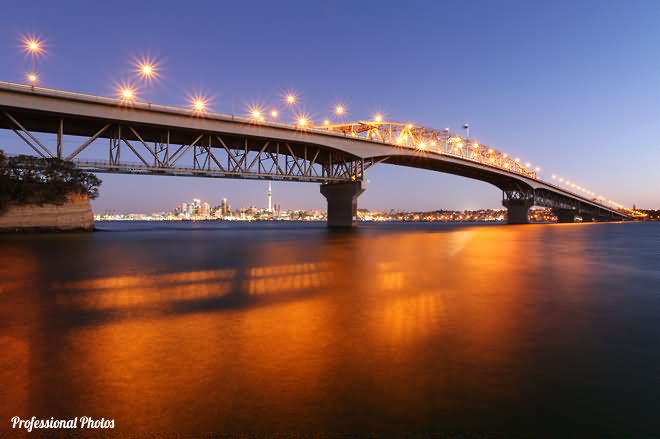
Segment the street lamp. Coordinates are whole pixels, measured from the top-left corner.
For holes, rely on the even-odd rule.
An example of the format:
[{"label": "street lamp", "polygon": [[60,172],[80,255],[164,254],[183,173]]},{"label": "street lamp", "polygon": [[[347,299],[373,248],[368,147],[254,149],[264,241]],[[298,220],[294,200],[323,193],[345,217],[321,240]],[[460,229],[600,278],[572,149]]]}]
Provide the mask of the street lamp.
[{"label": "street lamp", "polygon": [[38,83],[39,79],[38,75],[36,73],[32,72],[32,73],[27,74],[26,78],[31,85],[33,90],[37,83]]},{"label": "street lamp", "polygon": [[139,60],[136,65],[136,71],[140,77],[142,79],[148,82],[154,79],[158,79],[159,71],[157,63],[151,59],[145,58],[146,59]]},{"label": "street lamp", "polygon": [[297,103],[298,99],[298,98],[297,94],[291,91],[287,92],[284,97],[284,101],[287,105],[292,106]]},{"label": "street lamp", "polygon": [[191,100],[191,107],[193,111],[193,113],[198,114],[202,114],[206,112],[208,107],[208,99],[200,95],[196,96],[194,96]]},{"label": "street lamp", "polygon": [[135,88],[130,85],[122,85],[118,88],[117,92],[119,99],[124,103],[132,103],[136,98],[136,92]]}]

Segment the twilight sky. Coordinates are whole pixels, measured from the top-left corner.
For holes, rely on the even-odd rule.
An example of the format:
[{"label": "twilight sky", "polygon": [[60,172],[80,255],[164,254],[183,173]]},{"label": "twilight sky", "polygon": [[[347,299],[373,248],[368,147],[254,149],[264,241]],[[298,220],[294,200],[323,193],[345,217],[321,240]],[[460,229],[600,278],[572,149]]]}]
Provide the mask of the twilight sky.
[{"label": "twilight sky", "polygon": [[[345,102],[352,118],[367,118],[379,110],[389,119],[460,131],[463,121],[469,121],[473,137],[542,167],[542,176],[561,175],[623,204],[660,209],[660,1],[408,1],[399,3],[376,1],[111,1],[33,1],[3,3],[0,15],[0,80],[20,82],[31,65],[20,49],[20,35],[35,33],[47,42],[48,55],[38,63],[43,86],[113,96],[113,82],[132,77],[133,58],[149,54],[161,62],[163,78],[141,94],[151,102],[186,106],[186,95],[200,90],[214,97],[212,111],[244,114],[249,103],[279,104],[281,92],[292,88],[300,94],[303,107],[319,120],[330,113],[334,102]],[[265,205],[267,183],[240,180],[112,175],[102,174],[101,198],[94,202],[94,210],[143,211],[170,210],[176,203],[197,197],[216,205],[225,196],[234,206]],[[488,184],[433,172],[383,165],[368,170],[369,187],[359,200],[360,207],[375,209],[465,209],[500,206],[501,192]],[[274,200],[285,208],[325,208],[317,184],[274,182]],[[12,152],[26,151],[11,132],[0,133],[0,148]]]}]

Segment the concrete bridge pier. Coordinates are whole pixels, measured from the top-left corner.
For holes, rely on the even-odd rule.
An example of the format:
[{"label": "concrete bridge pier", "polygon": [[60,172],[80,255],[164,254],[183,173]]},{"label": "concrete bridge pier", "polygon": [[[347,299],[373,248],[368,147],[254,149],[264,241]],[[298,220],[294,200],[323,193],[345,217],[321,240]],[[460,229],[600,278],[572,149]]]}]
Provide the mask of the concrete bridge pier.
[{"label": "concrete bridge pier", "polygon": [[532,205],[528,200],[521,199],[519,200],[514,199],[512,200],[506,200],[503,204],[507,209],[507,224],[529,224],[529,211]]},{"label": "concrete bridge pier", "polygon": [[576,210],[572,209],[555,209],[555,215],[556,213],[558,219],[558,223],[573,223],[575,222],[576,214]]},{"label": "concrete bridge pier", "polygon": [[358,181],[323,184],[320,187],[320,191],[327,201],[327,226],[330,228],[351,228],[357,226],[357,199],[365,189],[364,181]]}]

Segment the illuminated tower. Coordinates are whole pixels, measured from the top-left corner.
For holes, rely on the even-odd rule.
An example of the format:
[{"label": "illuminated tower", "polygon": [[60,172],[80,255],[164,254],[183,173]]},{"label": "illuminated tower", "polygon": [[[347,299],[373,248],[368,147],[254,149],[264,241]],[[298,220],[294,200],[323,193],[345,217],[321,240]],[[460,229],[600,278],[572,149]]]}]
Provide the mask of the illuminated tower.
[{"label": "illuminated tower", "polygon": [[272,193],[271,182],[269,182],[267,195],[268,201],[268,207],[267,211],[270,212],[272,212]]}]

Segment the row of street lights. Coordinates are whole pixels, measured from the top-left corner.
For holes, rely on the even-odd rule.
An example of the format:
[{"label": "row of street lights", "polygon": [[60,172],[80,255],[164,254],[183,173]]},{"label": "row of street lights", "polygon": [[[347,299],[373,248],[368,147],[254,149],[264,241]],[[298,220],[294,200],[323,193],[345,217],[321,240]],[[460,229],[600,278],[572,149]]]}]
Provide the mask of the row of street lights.
[{"label": "row of street lights", "polygon": [[[44,41],[35,35],[27,35],[22,38],[23,51],[31,58],[32,67],[26,76],[27,82],[34,88],[40,81],[40,76],[37,69],[37,59],[46,53]],[[147,57],[135,61],[134,71],[140,80],[144,82],[146,86],[159,79],[161,75],[159,65],[156,60]],[[123,104],[128,105],[137,102],[139,97],[138,88],[130,82],[126,82],[116,85],[116,95]],[[272,120],[277,120],[281,112],[276,108],[272,108],[268,113],[262,106],[248,106],[248,117],[257,122],[262,122],[266,119],[265,115],[268,114]],[[189,97],[189,106],[195,114],[200,115],[209,111],[210,99],[202,94],[197,94]],[[294,114],[296,124],[301,127],[308,127],[312,125],[312,119],[308,114],[296,110]],[[283,100],[287,107],[293,108],[298,104],[299,98],[297,93],[290,91],[284,94]],[[347,113],[346,105],[340,103],[334,106],[334,115],[339,118],[345,117]],[[375,122],[382,122],[383,116],[377,113],[373,118]],[[330,119],[323,119],[323,125],[327,126],[331,124]]]}]

